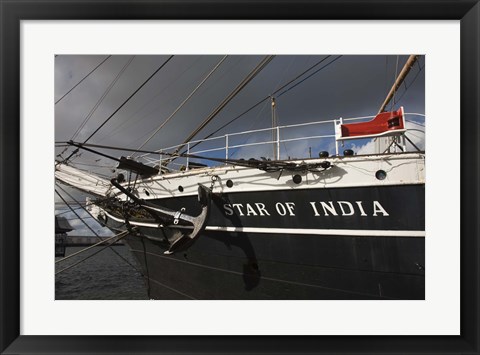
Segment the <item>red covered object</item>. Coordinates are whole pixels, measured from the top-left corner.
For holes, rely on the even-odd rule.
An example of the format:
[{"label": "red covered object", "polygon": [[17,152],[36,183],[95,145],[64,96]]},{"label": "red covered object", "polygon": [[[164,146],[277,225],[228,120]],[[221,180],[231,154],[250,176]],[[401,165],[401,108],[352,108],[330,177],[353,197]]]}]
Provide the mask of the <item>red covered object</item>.
[{"label": "red covered object", "polygon": [[379,114],[372,120],[368,122],[345,124],[341,124],[337,134],[337,140],[342,139],[347,139],[362,138],[382,136],[393,135],[397,135],[406,131],[405,126],[403,106],[399,110],[390,112],[383,112]]}]

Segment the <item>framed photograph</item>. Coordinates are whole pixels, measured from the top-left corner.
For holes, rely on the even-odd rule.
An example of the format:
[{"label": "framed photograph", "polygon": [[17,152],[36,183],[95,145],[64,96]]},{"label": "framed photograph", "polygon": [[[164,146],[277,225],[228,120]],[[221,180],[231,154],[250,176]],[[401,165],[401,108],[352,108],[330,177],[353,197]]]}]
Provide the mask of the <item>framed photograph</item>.
[{"label": "framed photograph", "polygon": [[479,353],[478,128],[480,6],[477,1],[357,2],[176,2],[2,1],[1,194],[1,352],[7,354],[40,353],[293,353]]}]

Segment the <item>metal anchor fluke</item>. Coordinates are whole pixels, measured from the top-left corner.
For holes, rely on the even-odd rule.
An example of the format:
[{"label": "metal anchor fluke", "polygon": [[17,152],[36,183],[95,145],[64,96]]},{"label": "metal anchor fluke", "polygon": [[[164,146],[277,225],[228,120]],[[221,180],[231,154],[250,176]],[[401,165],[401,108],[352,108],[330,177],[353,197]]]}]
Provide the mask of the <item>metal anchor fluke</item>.
[{"label": "metal anchor fluke", "polygon": [[[198,188],[198,201],[203,209],[198,216],[192,216],[185,213],[185,208],[180,209],[180,211],[176,211],[163,207],[155,205],[137,197],[130,191],[123,187],[115,178],[110,181],[115,187],[125,194],[140,207],[146,211],[156,219],[168,223],[174,223],[164,229],[173,230],[167,238],[170,244],[169,249],[163,254],[172,254],[180,250],[183,250],[189,247],[204,229],[208,218],[211,202],[211,190],[200,184]],[[193,226],[193,230],[189,233],[185,232],[185,229],[175,228],[176,226],[180,227]]]}]

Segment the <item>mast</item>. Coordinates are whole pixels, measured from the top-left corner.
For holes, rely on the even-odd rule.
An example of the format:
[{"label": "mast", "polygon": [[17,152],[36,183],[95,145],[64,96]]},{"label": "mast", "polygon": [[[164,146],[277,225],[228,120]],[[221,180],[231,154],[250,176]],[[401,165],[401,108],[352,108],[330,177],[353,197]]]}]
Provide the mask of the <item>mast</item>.
[{"label": "mast", "polygon": [[392,87],[389,92],[386,98],[380,108],[378,113],[380,113],[384,111],[386,106],[391,100],[400,86],[403,82],[406,77],[417,60],[419,56],[420,55],[410,55]]},{"label": "mast", "polygon": [[[411,69],[418,59],[419,55],[410,55],[400,73],[397,77],[386,98],[385,99],[378,112],[378,114],[382,113],[385,109],[385,108],[395,95],[396,92],[400,86],[404,81]],[[375,148],[376,152],[381,153],[386,151],[390,151],[390,148],[395,137],[387,137],[383,138],[379,138],[375,139]]]},{"label": "mast", "polygon": [[279,159],[278,152],[279,147],[278,146],[278,140],[277,133],[278,133],[276,129],[277,125],[276,112],[275,99],[272,95],[271,100],[272,121],[272,134],[273,150],[273,160],[277,160]]}]

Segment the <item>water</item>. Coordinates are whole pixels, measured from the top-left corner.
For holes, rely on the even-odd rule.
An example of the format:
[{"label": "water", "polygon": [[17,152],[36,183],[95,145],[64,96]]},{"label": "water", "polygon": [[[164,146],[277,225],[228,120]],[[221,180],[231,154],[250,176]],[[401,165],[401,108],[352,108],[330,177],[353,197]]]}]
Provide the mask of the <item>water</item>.
[{"label": "water", "polygon": [[[55,300],[141,300],[148,299],[147,291],[142,275],[118,256],[111,249],[115,250],[119,254],[127,260],[139,270],[139,265],[131,254],[126,246],[115,246],[99,252],[103,247],[95,247],[68,260],[56,264],[56,272],[69,266],[97,252],[99,253],[92,256],[87,260],[55,276]],[[66,256],[70,255],[86,247],[66,247]]]}]

